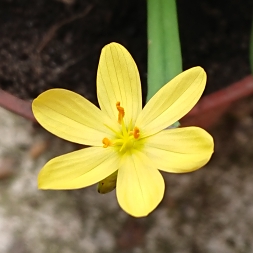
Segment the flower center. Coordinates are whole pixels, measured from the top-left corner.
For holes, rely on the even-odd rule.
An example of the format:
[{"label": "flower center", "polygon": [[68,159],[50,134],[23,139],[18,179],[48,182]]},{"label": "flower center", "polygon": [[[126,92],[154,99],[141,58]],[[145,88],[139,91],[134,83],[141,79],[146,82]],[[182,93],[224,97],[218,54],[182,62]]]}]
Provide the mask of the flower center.
[{"label": "flower center", "polygon": [[111,140],[105,137],[102,141],[104,149],[110,146],[118,147],[119,148],[119,152],[125,152],[133,147],[135,142],[139,137],[140,136],[140,132],[139,128],[135,126],[136,127],[132,128],[131,124],[127,127],[126,127],[123,119],[125,114],[124,108],[120,106],[120,102],[116,102],[116,107],[118,111],[118,122],[121,126],[121,131],[116,133],[116,135],[115,139]]}]

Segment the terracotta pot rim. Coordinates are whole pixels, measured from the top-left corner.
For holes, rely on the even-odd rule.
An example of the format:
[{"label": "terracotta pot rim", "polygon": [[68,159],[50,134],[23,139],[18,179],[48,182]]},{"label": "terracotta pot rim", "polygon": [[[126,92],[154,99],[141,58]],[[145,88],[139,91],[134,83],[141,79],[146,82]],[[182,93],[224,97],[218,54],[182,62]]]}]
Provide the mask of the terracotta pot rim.
[{"label": "terracotta pot rim", "polygon": [[[250,75],[234,83],[227,87],[203,97],[200,100],[197,104],[183,119],[184,120],[195,116],[201,113],[202,114],[218,107],[221,106],[230,104],[237,100],[250,95],[253,94],[253,77]],[[17,97],[7,92],[0,89],[0,106],[33,122],[37,122],[32,112],[31,101],[24,100]]]},{"label": "terracotta pot rim", "polygon": [[37,122],[34,116],[33,115],[31,105],[32,102],[30,101],[21,99],[1,89],[0,90],[0,106],[10,111],[27,119],[33,122]]}]

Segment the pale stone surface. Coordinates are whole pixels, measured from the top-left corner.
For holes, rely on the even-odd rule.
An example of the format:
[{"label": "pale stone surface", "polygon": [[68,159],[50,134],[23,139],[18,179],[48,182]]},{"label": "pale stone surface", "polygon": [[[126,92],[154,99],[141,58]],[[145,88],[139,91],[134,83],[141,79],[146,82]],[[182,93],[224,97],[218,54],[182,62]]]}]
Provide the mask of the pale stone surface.
[{"label": "pale stone surface", "polygon": [[[146,218],[138,219],[131,218],[120,209],[117,203],[114,192],[106,195],[101,195],[96,192],[96,186],[76,191],[38,191],[37,186],[37,174],[41,167],[52,157],[71,151],[78,147],[54,137],[40,128],[34,128],[30,122],[0,108],[0,161],[6,158],[13,160],[13,174],[0,179],[0,253],[7,253],[73,253],[104,253],[115,252],[152,253],[156,252],[163,253],[214,253],[253,252],[253,161],[253,121],[252,116],[253,108],[252,103],[246,102],[247,114],[236,113],[226,120],[212,132],[214,136],[216,145],[216,152],[211,162],[204,168],[193,173],[180,175],[172,174],[164,174],[167,188],[164,200],[156,210]],[[47,150],[40,155],[32,157],[30,151],[33,145],[42,141],[49,142]]]},{"label": "pale stone surface", "polygon": [[[15,173],[12,177],[0,180],[0,253],[14,252],[18,253],[35,252],[39,253],[63,252],[103,252],[99,250],[104,250],[110,252],[114,245],[114,241],[113,237],[101,223],[96,224],[101,215],[100,210],[96,207],[105,208],[108,206],[108,201],[113,203],[107,208],[107,212],[114,209],[118,209],[114,197],[109,195],[107,198],[103,198],[94,191],[94,187],[82,192],[83,198],[87,201],[86,206],[82,207],[83,215],[79,215],[81,211],[78,206],[79,202],[78,197],[73,192],[61,191],[39,191],[37,188],[37,175],[40,168],[53,156],[73,150],[74,146],[50,135],[44,131],[33,131],[32,126],[29,122],[0,108],[0,123],[1,127],[0,131],[2,136],[0,140],[0,159],[7,155],[16,161]],[[29,156],[29,149],[37,139],[42,139],[44,138],[46,142],[50,139],[49,149],[40,157],[34,160]]]}]

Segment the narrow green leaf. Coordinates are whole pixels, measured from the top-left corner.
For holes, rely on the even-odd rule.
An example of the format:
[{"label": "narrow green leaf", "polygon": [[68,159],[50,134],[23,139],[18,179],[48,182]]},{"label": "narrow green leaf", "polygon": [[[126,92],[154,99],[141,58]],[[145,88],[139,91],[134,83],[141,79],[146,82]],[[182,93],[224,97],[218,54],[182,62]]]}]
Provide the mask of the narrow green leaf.
[{"label": "narrow green leaf", "polygon": [[165,84],[182,71],[182,61],[177,19],[176,0],[148,0],[148,46],[148,90],[147,101]]}]

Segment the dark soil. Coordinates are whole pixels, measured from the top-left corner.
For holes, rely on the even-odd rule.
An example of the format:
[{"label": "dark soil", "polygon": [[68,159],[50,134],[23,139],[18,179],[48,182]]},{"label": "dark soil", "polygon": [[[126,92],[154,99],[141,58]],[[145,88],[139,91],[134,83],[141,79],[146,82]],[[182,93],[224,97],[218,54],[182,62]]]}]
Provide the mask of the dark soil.
[{"label": "dark soil", "polygon": [[249,0],[242,1],[238,0],[225,1],[213,0],[193,0],[189,1],[183,0],[179,0],[178,5],[180,30],[182,45],[182,51],[185,69],[197,65],[204,67],[208,74],[208,83],[206,93],[210,93],[229,85],[233,82],[237,81],[249,74],[250,74],[249,57],[249,50],[251,23],[253,11],[253,2]]},{"label": "dark soil", "polygon": [[[31,99],[43,91],[53,87],[61,87],[70,89],[82,94],[92,101],[96,101],[95,89],[96,71],[101,48],[106,44],[113,41],[123,44],[131,53],[136,61],[140,71],[145,96],[146,90],[147,62],[146,31],[146,0],[126,0],[122,1],[112,0],[89,0],[0,0],[0,87],[22,98]],[[252,2],[248,0],[243,1],[237,0],[232,0],[228,2],[215,0],[178,0],[179,23],[182,46],[184,69],[197,65],[201,65],[206,69],[209,78],[206,93],[212,92],[226,86],[250,73],[248,58],[248,49],[252,9]]]}]

